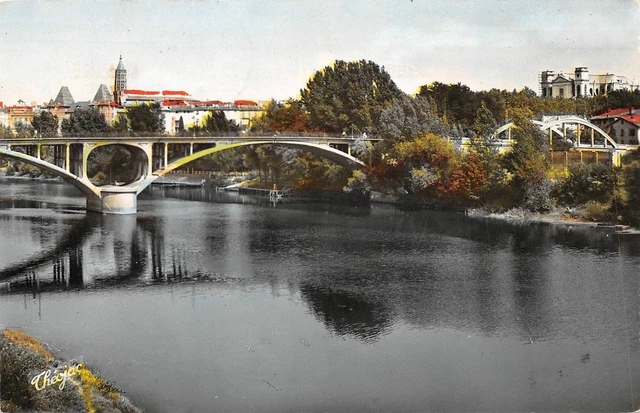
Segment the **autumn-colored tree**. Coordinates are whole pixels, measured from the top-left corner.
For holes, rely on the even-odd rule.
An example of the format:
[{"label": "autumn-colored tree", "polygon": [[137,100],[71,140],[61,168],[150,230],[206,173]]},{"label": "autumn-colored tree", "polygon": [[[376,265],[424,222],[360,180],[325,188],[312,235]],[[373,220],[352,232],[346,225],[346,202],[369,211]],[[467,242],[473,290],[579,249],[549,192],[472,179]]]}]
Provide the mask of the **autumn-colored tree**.
[{"label": "autumn-colored tree", "polygon": [[466,207],[479,204],[481,200],[480,195],[480,191],[487,185],[488,175],[483,161],[477,153],[469,153],[467,154],[459,154],[459,159],[449,174],[438,188],[438,194],[443,204],[448,204],[460,207]]},{"label": "autumn-colored tree", "polygon": [[[398,179],[397,184],[401,185],[405,192],[411,195],[419,196],[425,199],[434,198],[438,187],[450,172],[455,162],[456,154],[454,146],[439,136],[431,133],[427,133],[410,140],[399,141],[394,144],[387,157],[382,161],[383,165],[379,170],[388,174],[381,179]],[[377,171],[373,170],[374,176]]]}]

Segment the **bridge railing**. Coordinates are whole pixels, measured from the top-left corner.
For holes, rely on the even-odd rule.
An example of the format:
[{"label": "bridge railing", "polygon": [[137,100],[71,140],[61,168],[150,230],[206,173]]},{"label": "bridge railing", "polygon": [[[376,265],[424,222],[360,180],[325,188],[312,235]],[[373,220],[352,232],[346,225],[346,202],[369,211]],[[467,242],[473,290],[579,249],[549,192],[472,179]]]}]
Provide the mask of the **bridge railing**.
[{"label": "bridge railing", "polygon": [[[247,137],[275,137],[324,138],[352,140],[363,137],[363,134],[348,134],[317,132],[290,132],[286,131],[276,132],[246,131],[240,131],[238,132],[216,132],[180,133],[176,134],[162,133],[103,133],[81,134],[70,134],[48,137],[35,136],[31,137],[0,137],[0,141],[13,141],[54,140],[58,139],[68,141],[75,140],[94,139],[101,138],[106,139],[111,138],[115,139],[130,138],[184,139],[236,137],[240,138]],[[380,137],[373,135],[364,135],[365,139],[380,139]]]}]

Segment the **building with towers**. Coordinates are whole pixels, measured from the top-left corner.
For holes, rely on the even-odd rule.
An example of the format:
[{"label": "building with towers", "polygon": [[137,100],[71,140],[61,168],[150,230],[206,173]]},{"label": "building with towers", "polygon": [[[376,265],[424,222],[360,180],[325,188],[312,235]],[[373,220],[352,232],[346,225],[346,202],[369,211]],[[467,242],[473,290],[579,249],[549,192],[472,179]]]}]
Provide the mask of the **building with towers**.
[{"label": "building with towers", "polygon": [[600,95],[606,95],[610,92],[620,90],[636,91],[640,89],[638,83],[630,80],[626,77],[610,73],[600,74],[590,74],[587,67],[576,67],[573,72],[556,72],[547,70],[542,72],[539,80],[540,86],[540,95],[543,97],[575,98],[582,97],[590,97]]},{"label": "building with towers", "polygon": [[114,76],[112,101],[107,89],[102,84],[93,100],[92,105],[104,115],[108,123],[116,117],[118,112],[123,112],[131,107],[143,104],[157,104],[165,117],[165,130],[171,134],[177,133],[181,127],[186,129],[190,126],[200,124],[210,111],[222,111],[227,119],[235,121],[241,127],[249,127],[251,119],[263,113],[264,109],[259,103],[249,100],[237,100],[233,102],[224,102],[217,100],[198,100],[184,90],[162,90],[128,89],[127,84],[127,74],[121,55]]}]

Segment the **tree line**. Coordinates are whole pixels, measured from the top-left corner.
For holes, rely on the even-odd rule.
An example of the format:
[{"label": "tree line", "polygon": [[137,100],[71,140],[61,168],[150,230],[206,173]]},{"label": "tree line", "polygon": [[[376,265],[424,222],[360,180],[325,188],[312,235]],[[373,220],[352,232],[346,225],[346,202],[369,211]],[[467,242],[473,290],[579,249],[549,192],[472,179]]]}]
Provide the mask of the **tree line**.
[{"label": "tree line", "polygon": [[[408,95],[398,88],[384,68],[373,62],[361,60],[354,62],[337,61],[312,75],[297,99],[269,103],[260,117],[252,122],[252,130],[266,132],[319,132],[342,133],[356,137],[352,151],[368,163],[366,167],[350,176],[332,171],[335,180],[324,179],[325,187],[339,188],[342,184],[346,191],[359,192],[374,190],[395,195],[407,204],[437,206],[459,209],[480,208],[492,211],[503,211],[515,208],[525,211],[547,212],[556,207],[582,207],[588,219],[639,224],[634,201],[640,197],[640,157],[637,153],[625,157],[621,168],[600,164],[573,165],[566,169],[553,168],[550,161],[548,140],[530,120],[546,115],[576,114],[587,117],[615,108],[630,106],[640,107],[640,92],[614,91],[605,96],[572,99],[542,98],[529,88],[510,91],[494,89],[476,92],[465,85],[434,82],[420,87],[415,95]],[[493,133],[497,127],[508,122],[514,122],[512,149],[503,154],[495,150]],[[326,164],[314,164],[316,182],[323,182],[323,171],[330,171]],[[459,150],[461,136],[470,137],[471,145],[468,151]],[[373,146],[361,137],[365,133],[383,139]],[[283,159],[273,160],[277,153],[269,154],[271,164],[283,164]],[[304,164],[307,159],[299,157],[297,163]],[[256,157],[268,159],[258,151]],[[554,140],[553,145],[564,146]],[[298,183],[309,182],[299,178]]]}]

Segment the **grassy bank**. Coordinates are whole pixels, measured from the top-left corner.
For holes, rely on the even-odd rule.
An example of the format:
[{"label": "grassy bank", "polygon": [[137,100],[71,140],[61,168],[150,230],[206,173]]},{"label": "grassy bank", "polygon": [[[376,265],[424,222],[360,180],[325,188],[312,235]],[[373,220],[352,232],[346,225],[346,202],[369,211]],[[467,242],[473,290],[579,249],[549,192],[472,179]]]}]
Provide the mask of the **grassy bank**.
[{"label": "grassy bank", "polygon": [[22,331],[6,329],[0,332],[0,403],[1,411],[6,413],[15,412],[91,412],[136,413],[141,411],[130,403],[119,390],[93,373],[89,367],[78,361],[69,361],[56,358],[50,349]]}]

